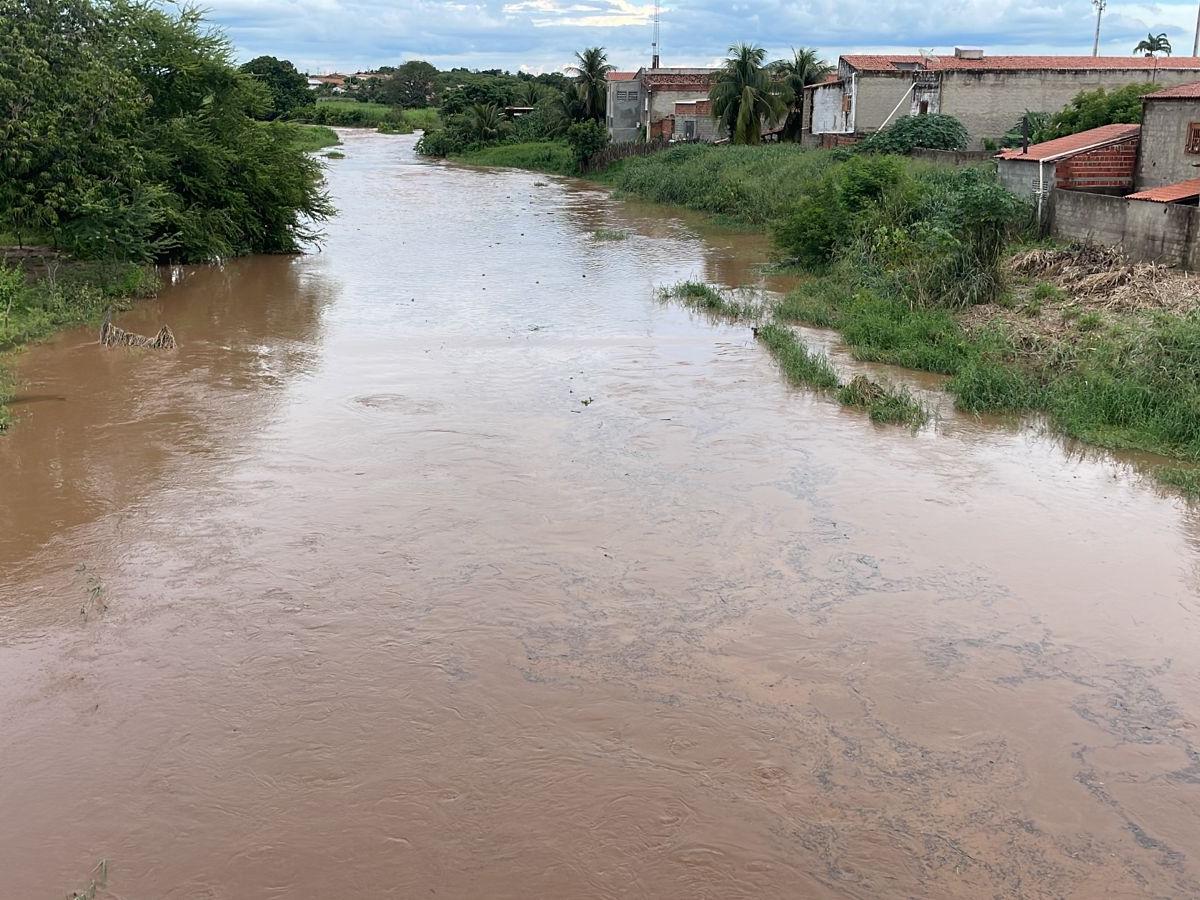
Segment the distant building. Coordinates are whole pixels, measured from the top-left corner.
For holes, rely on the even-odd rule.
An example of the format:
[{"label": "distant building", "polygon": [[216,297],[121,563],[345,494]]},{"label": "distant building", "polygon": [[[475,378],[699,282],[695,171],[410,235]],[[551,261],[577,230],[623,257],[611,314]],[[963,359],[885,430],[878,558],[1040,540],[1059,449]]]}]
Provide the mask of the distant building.
[{"label": "distant building", "polygon": [[[610,73],[608,83],[607,127],[612,142],[623,142],[641,139],[671,138],[677,134],[682,138],[682,129],[676,129],[676,104],[707,101],[712,81],[719,70],[707,68],[641,68],[635,73]],[[700,127],[698,117],[691,115],[693,131]]]},{"label": "distant building", "polygon": [[636,79],[637,72],[610,72],[607,77],[606,108],[606,125],[610,140],[615,143],[622,143],[636,140],[640,134],[641,108],[640,86]]},{"label": "distant building", "polygon": [[308,76],[307,82],[310,89],[316,90],[322,87],[329,87],[332,93],[340,94],[345,92],[346,87],[347,76],[336,74],[316,76]]},{"label": "distant building", "polygon": [[707,98],[675,102],[673,117],[673,130],[672,135],[675,140],[712,142],[717,139],[716,122],[713,117],[711,101]]},{"label": "distant building", "polygon": [[1012,128],[1027,111],[1056,112],[1065,107],[1078,93],[1103,87],[1112,90],[1126,85],[1146,82],[1171,87],[1200,78],[1200,57],[986,56],[983,51],[958,48],[952,56],[888,55],[849,55],[840,57],[836,79],[807,89],[806,144],[833,147],[869,134],[906,115],[950,114],[962,121],[970,136],[971,146],[980,147],[985,139],[997,139]]}]

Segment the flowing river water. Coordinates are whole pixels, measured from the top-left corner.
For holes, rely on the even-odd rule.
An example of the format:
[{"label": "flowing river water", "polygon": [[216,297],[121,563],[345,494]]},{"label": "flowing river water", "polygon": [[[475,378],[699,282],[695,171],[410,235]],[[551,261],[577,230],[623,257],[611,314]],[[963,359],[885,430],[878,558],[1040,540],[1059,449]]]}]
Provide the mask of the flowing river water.
[{"label": "flowing river water", "polygon": [[[1075,449],[1028,423],[980,421],[948,410],[922,431],[877,426],[825,396],[787,387],[746,326],[713,322],[654,298],[654,287],[689,277],[732,286],[757,283],[766,245],[565,180],[420,162],[409,138],[353,133],[328,175],[340,211],[322,252],[181,270],[160,296],[117,320],[145,334],[167,321],[182,343],[178,352],[101,351],[91,331],[71,331],[22,355],[17,421],[0,450],[0,897],[55,898],[85,886],[98,859],[109,860],[105,897],[132,898],[1089,898],[1200,897],[1200,511],[1157,489],[1126,461]],[[626,230],[626,240],[595,240],[598,229]]]}]

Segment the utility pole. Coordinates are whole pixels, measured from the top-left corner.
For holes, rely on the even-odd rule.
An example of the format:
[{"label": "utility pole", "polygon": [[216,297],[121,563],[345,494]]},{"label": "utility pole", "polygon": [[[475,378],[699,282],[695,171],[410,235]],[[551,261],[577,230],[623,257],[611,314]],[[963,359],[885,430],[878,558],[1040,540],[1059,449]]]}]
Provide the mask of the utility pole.
[{"label": "utility pole", "polygon": [[1197,25],[1193,49],[1193,57],[1200,56],[1200,7],[1198,7],[1197,21]]},{"label": "utility pole", "polygon": [[1106,6],[1107,0],[1091,0],[1097,11],[1093,53],[1094,58],[1099,56],[1099,49],[1101,22],[1101,18]]}]

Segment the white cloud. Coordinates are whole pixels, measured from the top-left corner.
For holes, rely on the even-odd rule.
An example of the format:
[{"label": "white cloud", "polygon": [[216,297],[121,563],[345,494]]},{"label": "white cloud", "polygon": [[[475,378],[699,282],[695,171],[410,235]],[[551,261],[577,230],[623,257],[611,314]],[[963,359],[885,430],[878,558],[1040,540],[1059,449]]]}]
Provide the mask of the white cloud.
[{"label": "white cloud", "polygon": [[[653,0],[365,0],[205,0],[211,20],[227,30],[241,59],[270,52],[311,70],[352,69],[422,58],[439,65],[558,71],[577,49],[594,44],[607,47],[610,61],[625,70],[647,63],[650,53]],[[944,53],[966,44],[993,53],[1089,53],[1095,16],[1090,0],[950,0],[935,4],[924,0],[895,0],[882,16],[878,0],[763,0],[751,3],[744,0],[678,0],[662,12],[662,57],[670,65],[703,65],[721,57],[733,41],[761,42],[772,57],[785,55],[791,47],[815,46],[833,60],[839,53],[870,50],[916,51],[922,47]],[[1179,53],[1190,52],[1196,13],[1193,3],[1109,5],[1102,32],[1103,52],[1125,56],[1148,31],[1167,33]]]}]

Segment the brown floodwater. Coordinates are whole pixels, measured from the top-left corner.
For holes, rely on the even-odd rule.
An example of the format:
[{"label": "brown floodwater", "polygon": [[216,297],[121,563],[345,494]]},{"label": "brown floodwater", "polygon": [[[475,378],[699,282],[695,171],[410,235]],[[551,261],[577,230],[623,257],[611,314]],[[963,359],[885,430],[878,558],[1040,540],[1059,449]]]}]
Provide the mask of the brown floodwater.
[{"label": "brown floodwater", "polygon": [[[1046,898],[1200,897],[1200,511],[1152,485],[1132,462],[1070,446],[1029,422],[976,420],[949,409],[922,431],[877,426],[826,396],[787,387],[746,326],[716,323],[654,298],[654,288],[686,277],[761,289],[765,244],[566,180],[418,162],[410,138],[353,133],[328,175],[340,212],[321,252],[178,270],[159,298],[117,318],[143,334],[169,322],[182,345],[177,352],[101,351],[91,331],[71,331],[22,355],[16,425],[0,445],[0,897],[55,898],[84,887],[98,859],[110,861],[105,898]],[[628,231],[626,240],[595,240],[600,228]],[[911,379],[936,398],[936,379]]]}]

